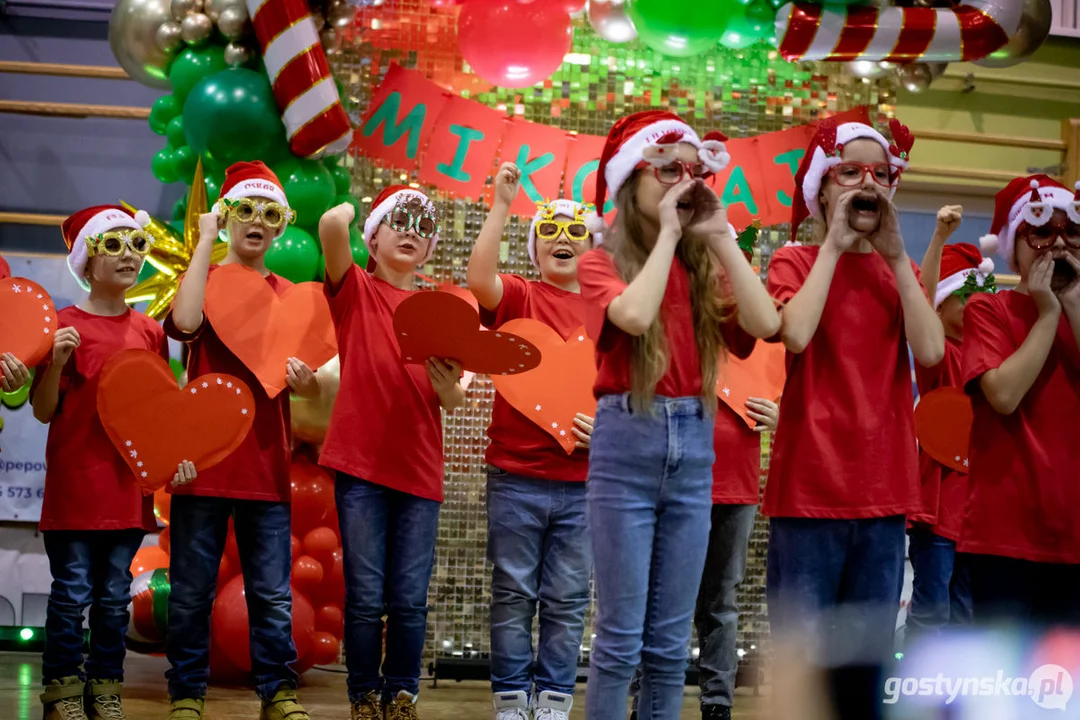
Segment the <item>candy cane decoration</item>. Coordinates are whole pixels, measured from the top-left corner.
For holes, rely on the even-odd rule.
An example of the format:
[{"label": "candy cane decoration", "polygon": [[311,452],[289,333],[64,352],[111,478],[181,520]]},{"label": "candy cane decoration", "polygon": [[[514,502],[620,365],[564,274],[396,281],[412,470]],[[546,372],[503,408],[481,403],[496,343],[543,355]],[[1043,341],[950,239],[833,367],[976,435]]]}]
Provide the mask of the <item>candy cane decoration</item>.
[{"label": "candy cane decoration", "polygon": [[246,0],[268,75],[290,139],[290,148],[295,155],[312,158],[343,152],[348,146],[351,135],[350,121],[341,102],[315,25],[305,0]]},{"label": "candy cane decoration", "polygon": [[780,54],[787,60],[819,60],[845,62],[860,60],[902,63],[917,61],[928,62],[972,61],[984,58],[1004,46],[1019,28],[1024,3],[1019,0],[970,0],[951,9],[912,7],[887,7],[855,6],[835,10],[803,2],[785,5],[778,13],[776,27]]}]

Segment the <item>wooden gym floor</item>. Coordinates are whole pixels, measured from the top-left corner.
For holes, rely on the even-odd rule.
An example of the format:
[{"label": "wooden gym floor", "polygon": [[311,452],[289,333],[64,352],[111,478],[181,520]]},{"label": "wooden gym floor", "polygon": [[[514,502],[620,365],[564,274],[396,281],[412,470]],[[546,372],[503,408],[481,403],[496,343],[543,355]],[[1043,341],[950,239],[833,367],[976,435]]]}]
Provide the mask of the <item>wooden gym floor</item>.
[{"label": "wooden gym floor", "polygon": [[[4,720],[40,720],[42,712],[38,696],[40,692],[40,657],[32,654],[0,653],[0,717]],[[489,720],[492,716],[489,686],[481,682],[441,683],[433,690],[430,681],[423,681],[421,687],[419,711],[422,720]],[[164,674],[167,665],[164,658],[129,654],[126,664],[125,707],[129,720],[164,720],[167,714]],[[299,697],[315,720],[349,720],[349,710],[346,702],[343,674],[313,670],[304,675]],[[258,719],[259,706],[252,692],[245,689],[210,688],[204,720]],[[740,720],[758,720],[764,717],[764,697],[754,697],[750,691],[739,689],[734,716]],[[682,720],[698,720],[697,690],[689,688],[684,705]],[[577,702],[572,714],[573,720],[583,720],[584,714],[583,691],[579,690]]]}]

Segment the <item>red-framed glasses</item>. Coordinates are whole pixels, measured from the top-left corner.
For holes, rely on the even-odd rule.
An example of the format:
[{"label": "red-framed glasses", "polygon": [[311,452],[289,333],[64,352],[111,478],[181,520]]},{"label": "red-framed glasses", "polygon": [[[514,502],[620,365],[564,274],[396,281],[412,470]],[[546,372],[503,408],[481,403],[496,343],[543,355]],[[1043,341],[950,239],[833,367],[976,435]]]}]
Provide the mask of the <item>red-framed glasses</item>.
[{"label": "red-framed glasses", "polygon": [[701,162],[689,162],[674,160],[664,165],[657,166],[644,162],[638,164],[638,169],[652,167],[656,178],[661,184],[669,186],[677,184],[687,177],[706,180],[712,177],[713,173]]},{"label": "red-framed glasses", "polygon": [[1080,249],[1080,225],[1068,219],[1052,219],[1042,226],[1033,226],[1026,222],[1022,222],[1015,233],[1024,240],[1033,250],[1040,251],[1053,247],[1059,236],[1070,249]]},{"label": "red-framed glasses", "polygon": [[843,187],[855,187],[861,185],[865,177],[869,174],[873,181],[882,187],[891,188],[899,181],[901,170],[888,163],[865,164],[853,162],[843,162],[830,169],[829,174],[837,184]]}]

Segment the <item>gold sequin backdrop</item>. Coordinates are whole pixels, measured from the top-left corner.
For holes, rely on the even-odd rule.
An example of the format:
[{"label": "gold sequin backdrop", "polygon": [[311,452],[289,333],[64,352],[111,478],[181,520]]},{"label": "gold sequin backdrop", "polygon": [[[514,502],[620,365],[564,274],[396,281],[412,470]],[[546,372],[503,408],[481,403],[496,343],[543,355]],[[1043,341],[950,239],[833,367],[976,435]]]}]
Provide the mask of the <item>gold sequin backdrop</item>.
[{"label": "gold sequin backdrop", "polygon": [[[456,15],[431,7],[431,0],[386,0],[378,7],[362,8],[331,58],[355,127],[392,61],[415,70],[463,95],[511,115],[581,133],[605,135],[616,118],[642,109],[663,108],[679,113],[700,131],[718,128],[731,137],[753,136],[808,122],[822,115],[866,103],[883,117],[893,113],[891,88],[844,75],[837,66],[786,63],[767,45],[736,51],[719,48],[715,53],[693,58],[665,58],[636,42],[615,46],[596,35],[583,18],[575,20],[573,46],[561,67],[542,85],[520,91],[489,87],[469,71],[456,48]],[[445,419],[445,502],[441,515],[434,573],[429,594],[430,611],[425,661],[441,657],[477,657],[488,651],[489,572],[486,559],[485,450],[494,387],[484,376],[475,379],[468,392],[468,405]],[[469,250],[486,214],[482,202],[451,201],[433,188],[423,189],[443,201],[445,218],[439,246],[427,275],[463,284]],[[767,633],[764,582],[766,524],[759,518],[751,540],[747,576],[739,595],[741,649],[759,645]],[[418,181],[400,168],[379,167],[362,157],[350,158],[354,195],[361,200],[362,212],[369,209],[371,200],[386,184]],[[536,278],[526,251],[527,223],[513,218],[506,231],[501,254],[503,270]],[[788,226],[774,226],[763,230],[758,242],[761,264],[787,239]],[[584,644],[587,653],[591,631],[591,611]],[[768,467],[768,443],[764,444],[763,467]]]}]

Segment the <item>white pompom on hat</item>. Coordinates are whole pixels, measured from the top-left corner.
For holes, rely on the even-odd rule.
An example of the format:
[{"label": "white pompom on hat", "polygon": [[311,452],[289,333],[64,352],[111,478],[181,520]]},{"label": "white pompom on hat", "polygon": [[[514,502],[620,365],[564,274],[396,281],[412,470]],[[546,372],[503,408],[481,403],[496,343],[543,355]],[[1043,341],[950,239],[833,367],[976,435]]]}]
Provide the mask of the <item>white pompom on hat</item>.
[{"label": "white pompom on hat", "polygon": [[937,308],[951,295],[962,288],[967,282],[969,276],[974,276],[976,285],[981,288],[986,286],[988,278],[992,277],[994,270],[994,261],[990,258],[984,257],[975,245],[968,243],[957,243],[944,246],[940,267],[940,277],[934,299],[934,307]]}]

